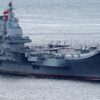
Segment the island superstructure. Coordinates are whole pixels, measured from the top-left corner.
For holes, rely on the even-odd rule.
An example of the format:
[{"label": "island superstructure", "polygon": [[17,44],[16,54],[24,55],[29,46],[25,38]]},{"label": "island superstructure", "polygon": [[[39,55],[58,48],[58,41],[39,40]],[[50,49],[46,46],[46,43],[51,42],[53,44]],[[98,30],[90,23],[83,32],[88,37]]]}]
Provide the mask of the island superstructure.
[{"label": "island superstructure", "polygon": [[67,78],[71,78],[90,79],[95,79],[100,80],[100,51],[98,47],[92,48],[94,47],[90,47],[88,50],[81,50],[83,49],[78,50],[72,49],[74,48],[69,48],[69,46],[65,45],[61,45],[55,44],[57,45],[49,44],[47,46],[43,47],[34,46],[34,48],[32,48],[28,47],[24,44],[32,42],[30,38],[27,36],[28,37],[23,36],[22,28],[19,25],[18,20],[15,16],[14,12],[13,11],[13,5],[11,1],[9,4],[9,8],[5,11],[3,12],[3,16],[0,17],[0,73],[14,75],[32,76],[47,77]]}]

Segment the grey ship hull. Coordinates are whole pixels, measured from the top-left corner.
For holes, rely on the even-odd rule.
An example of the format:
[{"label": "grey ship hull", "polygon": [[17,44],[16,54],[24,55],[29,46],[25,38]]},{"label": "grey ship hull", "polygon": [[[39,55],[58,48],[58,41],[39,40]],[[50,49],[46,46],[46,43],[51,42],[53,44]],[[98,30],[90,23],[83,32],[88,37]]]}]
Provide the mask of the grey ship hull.
[{"label": "grey ship hull", "polygon": [[100,80],[100,53],[97,54],[89,58],[84,59],[80,60],[72,60],[56,59],[46,59],[42,60],[39,62],[38,63],[34,62],[33,63],[29,62],[26,60],[18,63],[18,62],[2,61],[0,63],[0,72],[4,74],[18,75],[29,76],[30,74],[30,76],[34,75],[33,76],[45,77],[49,77],[66,78],[78,78],[83,79],[96,80]]},{"label": "grey ship hull", "polygon": [[[49,47],[44,47],[43,49],[40,47],[35,47],[35,46],[32,48],[25,46],[25,43],[29,43],[32,41],[28,38],[30,37],[24,37],[23,34],[21,27],[19,26],[17,18],[13,15],[13,5],[11,1],[8,6],[10,7],[6,10],[8,11],[4,11],[2,18],[0,18],[1,23],[0,21],[1,26],[0,29],[1,29],[0,34],[0,73],[6,74],[17,75],[30,76],[28,75],[49,77],[68,78],[79,78],[92,79],[96,79],[100,80],[100,50],[97,49],[98,52],[93,52],[93,55],[90,51],[87,55],[87,57],[85,54],[85,58],[79,53],[77,56],[77,59],[73,59],[76,55],[72,55],[69,61],[66,54],[66,52],[70,50],[68,49],[67,51],[66,45],[58,45],[61,43],[57,43],[57,45],[53,45],[51,44],[47,46]],[[32,59],[36,57],[38,58],[36,59]],[[71,52],[73,51],[72,49]]]}]

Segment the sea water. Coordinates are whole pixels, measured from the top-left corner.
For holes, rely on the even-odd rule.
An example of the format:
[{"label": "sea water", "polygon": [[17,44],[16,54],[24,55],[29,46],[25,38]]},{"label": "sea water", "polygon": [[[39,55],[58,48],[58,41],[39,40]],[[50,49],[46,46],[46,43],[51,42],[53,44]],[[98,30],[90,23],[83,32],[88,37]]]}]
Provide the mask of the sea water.
[{"label": "sea water", "polygon": [[[52,41],[56,42],[57,41],[61,41],[62,43],[65,41],[70,44],[77,44],[81,45],[82,44],[95,45],[100,43],[100,0],[13,0],[14,6],[14,12],[19,19],[19,23],[23,30],[24,35],[28,35],[32,40],[32,45],[40,44],[44,45],[42,44],[48,43]],[[73,80],[69,80],[49,79],[39,79],[32,77],[30,78],[26,77],[18,77],[4,76],[0,76],[0,100],[100,100],[100,83],[98,82],[77,81]],[[0,0],[0,14],[2,14],[3,10],[6,10],[7,5],[10,0]]]}]

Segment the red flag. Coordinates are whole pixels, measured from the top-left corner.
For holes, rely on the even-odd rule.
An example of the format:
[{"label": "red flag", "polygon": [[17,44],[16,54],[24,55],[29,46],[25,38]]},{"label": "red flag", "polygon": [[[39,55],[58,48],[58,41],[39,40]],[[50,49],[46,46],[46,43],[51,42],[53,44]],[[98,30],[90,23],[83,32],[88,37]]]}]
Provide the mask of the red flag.
[{"label": "red flag", "polygon": [[2,13],[4,14],[8,14],[9,12],[10,11],[6,10]]},{"label": "red flag", "polygon": [[4,20],[7,21],[8,19],[8,15],[4,15]]}]

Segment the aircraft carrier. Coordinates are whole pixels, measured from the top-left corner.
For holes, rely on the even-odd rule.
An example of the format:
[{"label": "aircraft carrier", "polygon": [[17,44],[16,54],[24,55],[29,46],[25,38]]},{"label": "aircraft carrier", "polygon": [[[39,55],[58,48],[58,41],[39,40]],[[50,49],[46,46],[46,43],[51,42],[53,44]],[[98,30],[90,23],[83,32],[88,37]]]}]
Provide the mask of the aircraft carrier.
[{"label": "aircraft carrier", "polygon": [[66,44],[62,45],[58,43],[54,45],[55,44],[48,44],[48,45],[43,47],[41,46],[33,46],[32,48],[24,44],[32,42],[30,38],[27,36],[28,37],[23,36],[22,28],[19,25],[18,20],[15,16],[14,12],[13,11],[13,5],[11,1],[8,6],[8,9],[4,11],[2,16],[0,16],[0,73],[3,74],[17,75],[28,76],[46,77],[63,78],[69,78],[95,80],[100,80],[100,51],[98,46],[96,47],[91,47],[83,49],[82,48],[78,49],[77,50],[67,45]]}]

